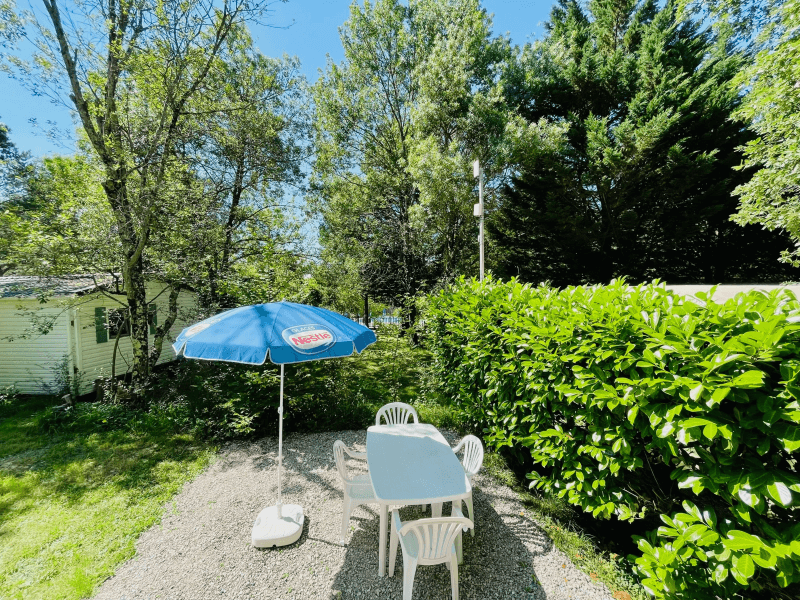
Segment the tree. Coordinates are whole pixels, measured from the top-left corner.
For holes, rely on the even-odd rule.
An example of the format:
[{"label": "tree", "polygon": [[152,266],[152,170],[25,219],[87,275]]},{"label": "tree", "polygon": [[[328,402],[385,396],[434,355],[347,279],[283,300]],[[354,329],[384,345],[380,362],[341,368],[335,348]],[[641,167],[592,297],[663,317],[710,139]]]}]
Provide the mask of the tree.
[{"label": "tree", "polygon": [[781,4],[783,0],[678,0],[677,5],[680,11],[689,18],[693,17],[697,20],[711,20],[715,28],[722,30],[728,30],[734,33],[740,43],[745,45],[758,44],[759,34],[767,32],[774,23],[773,16],[776,8]]},{"label": "tree", "polygon": [[9,137],[10,131],[8,127],[4,123],[0,122],[0,160],[4,166],[7,161],[18,154],[16,147]]},{"label": "tree", "polygon": [[[67,19],[57,0],[43,0],[47,16],[31,19],[38,34],[33,40],[39,49],[33,63],[7,54],[4,68],[14,70],[30,87],[47,86],[59,97],[63,89],[79,119],[81,130],[103,170],[102,185],[122,252],[121,270],[130,319],[135,390],[141,389],[158,358],[163,338],[176,318],[174,309],[157,329],[155,346],[148,345],[148,309],[145,296],[145,257],[155,232],[167,230],[171,212],[180,204],[180,181],[175,178],[184,171],[176,159],[176,149],[188,120],[190,105],[195,112],[212,73],[220,66],[219,58],[229,37],[241,31],[245,20],[262,14],[266,4],[241,0],[201,0],[190,3],[141,0],[111,0],[100,5],[75,3]],[[181,284],[175,281],[169,296],[176,298]]]},{"label": "tree", "polygon": [[458,275],[477,271],[477,230],[472,208],[477,198],[476,181],[473,176],[472,161],[479,159],[484,173],[485,187],[490,194],[502,179],[506,161],[509,119],[513,117],[504,101],[499,83],[500,68],[512,53],[508,39],[491,35],[492,20],[477,1],[446,3],[419,2],[413,5],[412,17],[416,25],[416,38],[423,40],[427,51],[413,74],[418,86],[418,98],[410,114],[414,124],[411,138],[407,168],[419,190],[419,204],[412,207],[411,223],[413,228],[432,241],[437,261],[437,280],[452,280]]},{"label": "tree", "polygon": [[340,65],[330,63],[314,89],[317,131],[313,184],[316,192],[312,208],[321,214],[320,240],[323,258],[340,261],[346,255],[357,262],[360,293],[397,306],[405,305],[403,300],[429,288],[442,277],[452,277],[475,260],[465,249],[474,244],[475,225],[468,196],[473,187],[470,163],[474,157],[490,153],[483,150],[484,142],[503,127],[492,126],[488,116],[493,115],[491,93],[507,41],[490,39],[491,21],[476,0],[412,0],[407,6],[396,0],[379,0],[375,3],[352,4],[350,18],[340,30],[346,60]]},{"label": "tree", "polygon": [[788,0],[776,12],[780,25],[780,33],[776,44],[769,45],[758,53],[753,64],[743,71],[736,80],[747,92],[735,115],[749,124],[758,137],[749,141],[743,148],[745,158],[743,169],[758,169],[750,180],[742,183],[735,191],[739,198],[739,207],[734,219],[739,224],[760,224],[771,230],[781,230],[788,233],[794,246],[793,251],[785,250],[781,257],[784,261],[800,267],[800,177],[796,169],[800,161],[800,134],[798,130],[798,115],[800,111],[800,24],[800,0]]},{"label": "tree", "polygon": [[25,152],[20,152],[10,137],[10,129],[0,121],[0,276],[7,274],[16,267],[15,248],[23,230],[24,226],[20,219],[20,214],[28,205],[19,193],[19,189],[28,169],[29,154]]},{"label": "tree", "polygon": [[102,186],[102,167],[83,154],[73,157],[59,156],[32,161],[18,181],[6,214],[17,233],[11,239],[9,257],[21,273],[33,275],[72,274],[78,272],[114,274],[121,245],[109,225],[112,215],[106,202]]},{"label": "tree", "polygon": [[551,143],[524,157],[489,226],[496,244],[494,269],[501,275],[518,275],[528,281],[550,280],[554,284],[606,283],[619,275],[636,282],[660,278],[672,282],[780,281],[792,278],[791,270],[781,267],[775,260],[785,240],[754,227],[737,228],[728,220],[734,209],[731,191],[750,177],[754,169],[735,170],[742,156],[735,148],[753,138],[742,123],[730,119],[741,100],[731,80],[746,64],[746,58],[731,47],[730,39],[680,18],[673,2],[658,10],[656,1],[592,0],[586,12],[577,1],[563,0],[552,11],[546,39],[522,50],[520,65],[506,72],[508,100],[529,123],[545,121],[563,127],[563,134],[554,133]]},{"label": "tree", "polygon": [[0,0],[0,48],[11,46],[24,35],[24,21],[17,12],[14,0]]},{"label": "tree", "polygon": [[[289,189],[300,189],[303,178],[301,164],[307,157],[309,150],[309,118],[307,111],[305,79],[299,74],[298,60],[268,58],[253,48],[250,36],[242,36],[229,50],[223,67],[216,72],[211,87],[220,93],[212,102],[218,108],[211,114],[201,113],[196,120],[197,133],[184,150],[193,170],[204,183],[203,194],[211,200],[216,235],[208,235],[205,242],[216,245],[215,250],[203,253],[207,283],[203,288],[208,306],[226,305],[238,300],[243,294],[254,295],[255,290],[246,291],[240,281],[243,275],[251,288],[258,271],[275,280],[276,263],[296,262],[296,253],[289,250],[299,239],[299,223],[290,216],[297,211],[284,200]],[[245,266],[257,261],[262,268],[255,271]],[[265,287],[254,286],[267,292],[273,281]]]}]

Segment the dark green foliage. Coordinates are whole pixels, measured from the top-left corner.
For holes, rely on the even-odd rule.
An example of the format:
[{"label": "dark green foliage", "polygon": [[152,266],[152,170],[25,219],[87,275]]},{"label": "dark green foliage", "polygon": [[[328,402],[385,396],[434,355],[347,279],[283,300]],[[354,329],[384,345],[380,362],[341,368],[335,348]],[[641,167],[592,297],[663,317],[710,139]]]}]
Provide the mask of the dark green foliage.
[{"label": "dark green foliage", "polygon": [[499,274],[533,282],[549,281],[556,285],[605,283],[620,275],[637,282],[660,278],[672,283],[685,282],[783,281],[796,279],[795,270],[777,262],[781,251],[790,246],[787,236],[754,226],[742,228],[729,220],[738,205],[731,191],[752,176],[754,169],[734,170],[743,160],[738,148],[753,139],[745,124],[730,118],[742,99],[731,80],[747,64],[744,55],[735,53],[731,43],[694,23],[680,20],[672,2],[659,11],[653,0],[593,0],[586,11],[578,2],[563,0],[553,9],[546,39],[524,49],[517,64],[505,73],[507,101],[530,123],[545,121],[566,126],[562,144],[527,154],[488,225],[496,246],[494,269]]},{"label": "dark green foliage", "polygon": [[[285,366],[284,399],[284,431],[308,432],[362,429],[374,422],[376,410],[384,404],[395,400],[416,404],[420,375],[421,349],[413,349],[395,326],[382,326],[378,332],[378,342],[359,355],[348,358],[308,362]],[[148,402],[143,413],[174,432],[189,432],[200,437],[223,440],[227,439],[277,435],[280,373],[280,367],[269,363],[263,367],[181,359],[161,369],[144,395]],[[107,404],[90,405],[79,404],[74,411],[56,411],[43,417],[41,425],[49,431],[75,429],[74,421],[88,409],[95,415],[105,414]],[[101,419],[98,429],[124,424],[115,417],[107,422]],[[126,393],[125,383],[118,383],[123,398]],[[433,403],[425,410],[436,411],[437,405]]]},{"label": "dark green foliage", "polygon": [[431,348],[443,393],[452,397],[474,427],[483,429],[486,442],[496,448],[509,447],[532,467],[531,486],[561,496],[597,517],[631,521],[659,516],[665,525],[637,542],[642,553],[635,561],[644,585],[659,598],[695,600],[754,595],[759,589],[773,598],[796,597],[800,586],[800,482],[796,463],[800,448],[800,303],[788,292],[742,294],[724,304],[699,305],[653,284],[633,288],[618,280],[608,286],[572,287],[562,290],[489,280],[483,284],[466,282],[432,299],[429,318]]},{"label": "dark green foliage", "polygon": [[[122,404],[103,402],[79,403],[71,408],[49,407],[37,415],[36,426],[46,433],[89,431],[136,430],[186,432],[206,439],[225,440],[277,435],[280,371],[274,364],[260,367],[182,360],[161,371],[146,395],[149,400],[149,406],[138,409]],[[310,432],[353,429],[363,429],[374,421],[376,406],[367,400],[371,392],[386,392],[368,389],[360,375],[362,370],[356,359],[320,361],[287,366],[284,389],[284,431]],[[119,384],[125,394],[124,384]]]},{"label": "dark green foliage", "polygon": [[0,161],[6,161],[16,156],[18,152],[14,143],[10,140],[8,127],[4,123],[0,123]]}]

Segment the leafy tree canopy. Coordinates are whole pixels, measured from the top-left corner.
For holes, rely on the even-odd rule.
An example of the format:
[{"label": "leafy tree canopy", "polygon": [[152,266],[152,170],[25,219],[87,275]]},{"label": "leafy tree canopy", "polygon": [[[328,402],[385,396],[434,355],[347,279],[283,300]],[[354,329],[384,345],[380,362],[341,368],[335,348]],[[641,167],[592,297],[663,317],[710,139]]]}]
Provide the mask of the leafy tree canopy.
[{"label": "leafy tree canopy", "polygon": [[736,80],[747,91],[743,103],[736,112],[736,116],[751,123],[751,129],[759,135],[744,146],[745,159],[743,169],[758,169],[751,179],[740,184],[735,191],[740,200],[738,212],[733,219],[742,224],[759,224],[768,228],[786,231],[791,237],[795,250],[783,252],[782,260],[800,267],[800,174],[797,169],[800,162],[800,49],[800,0],[787,0],[777,12],[781,32],[777,43],[761,50],[752,65],[740,73]]},{"label": "leafy tree canopy", "polygon": [[[107,218],[99,224],[97,235],[110,234],[115,240],[107,245],[115,263],[108,268],[122,274],[123,290],[131,324],[134,386],[139,394],[160,354],[164,336],[176,318],[176,295],[186,285],[196,286],[200,277],[213,272],[215,281],[231,273],[237,261],[257,249],[271,246],[274,230],[266,207],[279,179],[296,178],[296,154],[286,122],[288,116],[269,101],[296,85],[292,67],[262,60],[254,50],[245,24],[264,15],[268,5],[266,1],[228,0],[199,0],[192,2],[111,1],[100,5],[79,0],[63,5],[60,0],[44,0],[44,13],[23,12],[17,21],[0,29],[4,45],[0,54],[0,67],[37,93],[45,93],[71,106],[78,118],[87,164],[96,168]],[[168,284],[171,312],[158,326],[154,343],[149,342],[145,273]],[[225,126],[241,132],[252,126],[254,135],[246,147],[254,152],[245,156],[224,138]],[[58,229],[49,228],[47,250],[73,240]],[[57,274],[68,265],[39,259],[37,266]],[[16,46],[23,36],[35,47],[32,61]],[[80,260],[81,271],[91,270],[95,264]],[[244,208],[257,195],[257,206]]]},{"label": "leafy tree canopy", "polygon": [[340,30],[346,60],[340,65],[330,63],[314,89],[317,128],[313,208],[323,217],[320,236],[324,257],[352,256],[360,293],[399,305],[403,297],[411,296],[467,268],[474,262],[475,224],[471,215],[473,183],[470,162],[479,156],[490,164],[502,139],[505,116],[497,86],[500,66],[509,52],[508,40],[491,37],[491,21],[477,0],[411,0],[407,5],[396,0],[351,5],[351,17]]}]

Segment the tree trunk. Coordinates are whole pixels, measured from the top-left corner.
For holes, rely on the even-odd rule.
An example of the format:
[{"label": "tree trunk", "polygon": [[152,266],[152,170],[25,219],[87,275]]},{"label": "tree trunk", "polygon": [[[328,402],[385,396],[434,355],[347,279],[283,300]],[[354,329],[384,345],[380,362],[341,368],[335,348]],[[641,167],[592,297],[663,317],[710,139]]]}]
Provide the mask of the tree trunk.
[{"label": "tree trunk", "polygon": [[132,365],[132,388],[134,401],[139,400],[149,379],[150,371],[148,328],[148,319],[146,297],[146,286],[141,256],[130,258],[123,274],[124,280],[124,287],[131,317],[131,341],[133,358]]},{"label": "tree trunk", "polygon": [[410,340],[413,345],[419,345],[419,334],[415,325],[418,317],[418,310],[415,302],[409,302],[401,310],[401,318],[400,322],[401,330],[401,335],[408,336],[410,335]]},{"label": "tree trunk", "polygon": [[[149,350],[148,332],[149,328],[143,253],[148,244],[153,225],[152,219],[158,212],[156,200],[158,194],[164,193],[163,186],[180,132],[180,123],[190,99],[203,91],[203,85],[217,61],[227,38],[240,20],[259,11],[262,5],[238,0],[223,3],[218,9],[204,14],[201,7],[191,22],[202,45],[183,32],[181,20],[175,21],[170,13],[157,25],[179,41],[172,54],[178,72],[186,74],[181,80],[165,81],[167,95],[157,130],[152,141],[132,140],[126,129],[127,109],[117,104],[124,97],[124,75],[131,72],[150,51],[149,41],[141,37],[150,26],[150,17],[161,13],[153,6],[112,0],[107,4],[103,27],[108,35],[106,62],[105,68],[91,75],[79,61],[81,48],[71,45],[57,0],[42,0],[53,26],[52,32],[69,82],[69,97],[76,109],[84,132],[105,169],[103,187],[114,217],[123,253],[121,269],[130,318],[134,399],[140,398],[149,380],[152,367],[160,354],[163,336],[174,321],[175,309],[171,293],[170,318],[163,324],[152,355]],[[138,197],[130,198],[128,183],[135,172],[141,191]],[[218,269],[224,277],[226,265],[222,263]],[[199,63],[190,57],[197,55]],[[80,34],[73,38],[80,42]]]},{"label": "tree trunk", "polygon": [[181,290],[180,286],[171,286],[170,291],[168,305],[168,315],[164,322],[156,328],[153,345],[149,355],[150,369],[154,368],[159,358],[162,351],[164,337],[173,325],[177,317],[178,304],[177,303],[178,297]]},{"label": "tree trunk", "polygon": [[146,223],[140,226],[141,231],[137,231],[127,193],[124,169],[116,164],[106,167],[106,175],[103,187],[115,216],[124,254],[123,275],[123,287],[128,305],[131,330],[130,334],[132,350],[132,398],[135,403],[149,380],[150,371],[146,288],[143,259],[143,251],[147,242],[149,230]]}]

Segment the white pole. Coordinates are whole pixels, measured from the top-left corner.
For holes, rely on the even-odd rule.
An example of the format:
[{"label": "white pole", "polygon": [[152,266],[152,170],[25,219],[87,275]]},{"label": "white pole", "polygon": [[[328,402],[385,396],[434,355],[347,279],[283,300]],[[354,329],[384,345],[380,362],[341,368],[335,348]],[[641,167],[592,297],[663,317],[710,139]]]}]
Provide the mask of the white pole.
[{"label": "white pole", "polygon": [[279,414],[279,446],[278,469],[278,492],[277,515],[279,519],[282,518],[282,421],[283,403],[284,365],[281,364],[280,397],[280,405],[278,410]]},{"label": "white pole", "polygon": [[479,175],[479,193],[480,215],[480,227],[479,231],[480,251],[480,281],[482,282],[484,278],[484,213],[483,190],[483,173],[482,168],[480,168]]},{"label": "white pole", "polygon": [[483,172],[478,159],[473,162],[473,176],[479,179],[479,203],[474,206],[474,215],[480,217],[479,234],[480,275],[480,281],[482,282],[484,278],[484,214],[483,191]]}]

